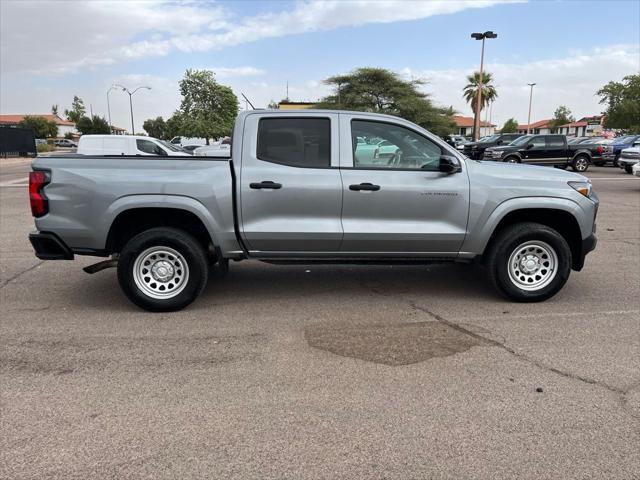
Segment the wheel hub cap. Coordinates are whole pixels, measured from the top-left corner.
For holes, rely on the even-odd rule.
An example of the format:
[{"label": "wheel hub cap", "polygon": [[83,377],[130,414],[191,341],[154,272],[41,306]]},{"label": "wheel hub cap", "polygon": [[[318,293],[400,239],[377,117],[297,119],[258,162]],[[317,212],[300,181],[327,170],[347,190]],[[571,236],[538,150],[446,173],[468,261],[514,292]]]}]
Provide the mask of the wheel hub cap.
[{"label": "wheel hub cap", "polygon": [[547,286],[555,277],[557,273],[558,263],[558,258],[554,249],[547,243],[540,241],[528,241],[518,246],[510,255],[507,266],[510,279],[514,285],[523,290],[530,291],[534,291],[539,290]]},{"label": "wheel hub cap", "polygon": [[147,249],[138,255],[133,266],[133,276],[136,286],[147,296],[157,299],[167,299],[176,296],[186,287],[189,277],[189,267],[184,257],[177,251],[169,247],[155,246]]}]

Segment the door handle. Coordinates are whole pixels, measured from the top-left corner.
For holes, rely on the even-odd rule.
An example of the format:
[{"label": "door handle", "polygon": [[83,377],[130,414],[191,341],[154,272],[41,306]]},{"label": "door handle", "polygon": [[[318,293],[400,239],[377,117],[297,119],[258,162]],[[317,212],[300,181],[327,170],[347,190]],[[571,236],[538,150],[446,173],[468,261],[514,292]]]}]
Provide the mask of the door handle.
[{"label": "door handle", "polygon": [[273,182],[274,181],[261,181],[263,182],[258,182],[250,183],[250,188],[253,189],[280,189],[282,188],[282,184]]},{"label": "door handle", "polygon": [[371,183],[361,183],[359,184],[354,184],[349,186],[349,189],[353,191],[376,191],[380,190],[380,186],[379,185],[375,185]]}]

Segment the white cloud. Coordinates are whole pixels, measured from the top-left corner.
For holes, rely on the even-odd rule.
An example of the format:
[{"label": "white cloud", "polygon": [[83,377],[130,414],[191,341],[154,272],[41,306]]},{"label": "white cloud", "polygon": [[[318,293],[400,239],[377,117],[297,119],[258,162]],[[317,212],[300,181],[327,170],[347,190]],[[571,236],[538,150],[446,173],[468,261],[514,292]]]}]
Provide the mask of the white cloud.
[{"label": "white cloud", "polygon": [[[640,72],[640,47],[636,45],[614,45],[586,51],[576,51],[569,56],[525,63],[496,63],[489,61],[485,66],[485,71],[492,72],[499,97],[492,107],[492,120],[500,126],[507,118],[514,117],[521,123],[526,123],[528,112],[529,90],[527,83],[536,83],[533,95],[532,121],[551,118],[555,109],[560,105],[567,105],[576,117],[597,114],[604,109],[595,93],[600,87],[612,80],[620,81],[623,76]],[[451,106],[466,115],[472,115],[471,110],[462,97],[462,90],[466,83],[466,77],[479,67],[475,66],[469,68],[449,70],[425,70],[421,71],[405,68],[402,72],[405,76],[425,79],[428,83],[424,88],[439,105]]]},{"label": "white cloud", "polygon": [[235,18],[227,8],[217,4],[166,0],[130,1],[71,1],[57,2],[42,0],[38,1],[3,1],[1,20],[1,66],[3,73],[20,72],[59,73],[153,56],[167,55],[173,51],[189,52],[214,50],[268,38],[375,23],[387,23],[420,19],[436,15],[449,14],[467,9],[482,8],[515,0],[445,0],[423,1],[395,0],[354,0],[350,1],[320,0],[297,2],[288,10],[260,14],[243,18]]},{"label": "white cloud", "polygon": [[207,69],[212,70],[215,74],[217,78],[249,77],[254,76],[261,76],[266,74],[265,70],[250,66],[243,66],[239,67],[212,67]]}]

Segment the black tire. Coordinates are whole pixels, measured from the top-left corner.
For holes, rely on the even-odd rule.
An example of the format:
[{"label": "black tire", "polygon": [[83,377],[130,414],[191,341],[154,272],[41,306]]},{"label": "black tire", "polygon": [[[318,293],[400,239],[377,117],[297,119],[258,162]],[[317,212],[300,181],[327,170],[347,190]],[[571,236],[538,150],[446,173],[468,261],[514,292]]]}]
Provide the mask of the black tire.
[{"label": "black tire", "polygon": [[633,174],[632,165],[625,165],[624,168],[625,172],[629,174]]},{"label": "black tire", "polygon": [[[118,279],[123,292],[134,304],[148,311],[157,312],[175,311],[185,308],[197,298],[207,284],[209,267],[204,248],[193,236],[186,232],[175,228],[161,227],[147,230],[130,239],[120,253],[118,264]],[[153,255],[155,251],[160,252],[149,269],[162,262],[161,268],[170,263],[161,273],[172,272],[171,280],[155,281],[151,273],[138,275],[137,281],[134,271],[144,267],[141,261],[149,255]],[[150,291],[156,289],[156,295],[167,295],[162,298],[155,298],[143,290],[139,284]],[[176,287],[175,293],[168,291]],[[140,256],[140,263],[136,263]]]},{"label": "black tire", "polygon": [[[571,251],[566,241],[556,230],[542,224],[527,222],[509,226],[498,232],[488,249],[485,261],[485,265],[490,280],[497,289],[509,299],[519,302],[540,302],[552,297],[562,288],[568,279],[571,271],[572,258]],[[523,289],[512,277],[510,273],[510,260],[514,257],[514,265],[518,264],[517,259],[528,260],[518,255],[532,247],[522,247],[529,244],[552,249],[551,255],[555,254],[556,258],[551,260],[547,257],[547,267],[551,267],[548,262],[555,263],[555,274],[551,273],[547,276],[548,283],[541,283],[538,289],[527,284],[528,289]],[[525,273],[517,272],[514,276],[522,275],[521,279],[524,285],[529,278],[535,278],[536,273]],[[540,256],[540,275],[543,279],[546,274],[544,256]],[[538,255],[534,250],[533,255]]]},{"label": "black tire", "polygon": [[590,160],[588,156],[584,155],[577,155],[573,160],[571,164],[573,171],[580,173],[586,172],[588,169],[590,164]]},{"label": "black tire", "polygon": [[506,163],[521,163],[521,161],[519,157],[515,156],[508,156],[502,160]]}]

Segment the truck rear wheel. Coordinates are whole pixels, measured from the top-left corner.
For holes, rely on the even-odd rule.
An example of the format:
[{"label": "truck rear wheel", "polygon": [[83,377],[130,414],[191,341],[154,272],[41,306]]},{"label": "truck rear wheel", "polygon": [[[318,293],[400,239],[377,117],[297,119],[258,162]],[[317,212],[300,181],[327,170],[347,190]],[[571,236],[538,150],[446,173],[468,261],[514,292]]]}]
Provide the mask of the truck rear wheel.
[{"label": "truck rear wheel", "polygon": [[570,249],[565,239],[555,230],[542,224],[526,222],[512,225],[499,232],[489,248],[486,260],[486,265],[490,280],[501,293],[512,300],[520,302],[539,302],[552,297],[563,287],[570,275],[572,258]]},{"label": "truck rear wheel", "polygon": [[572,165],[572,169],[577,172],[584,172],[588,170],[590,162],[589,163],[589,158],[585,155],[579,155],[573,160]]},{"label": "truck rear wheel", "polygon": [[155,312],[180,310],[195,300],[205,287],[208,279],[208,263],[204,249],[196,239],[186,232],[178,229],[161,227],[147,230],[131,238],[121,251],[118,263],[118,280],[125,295],[135,304],[144,309]]}]

